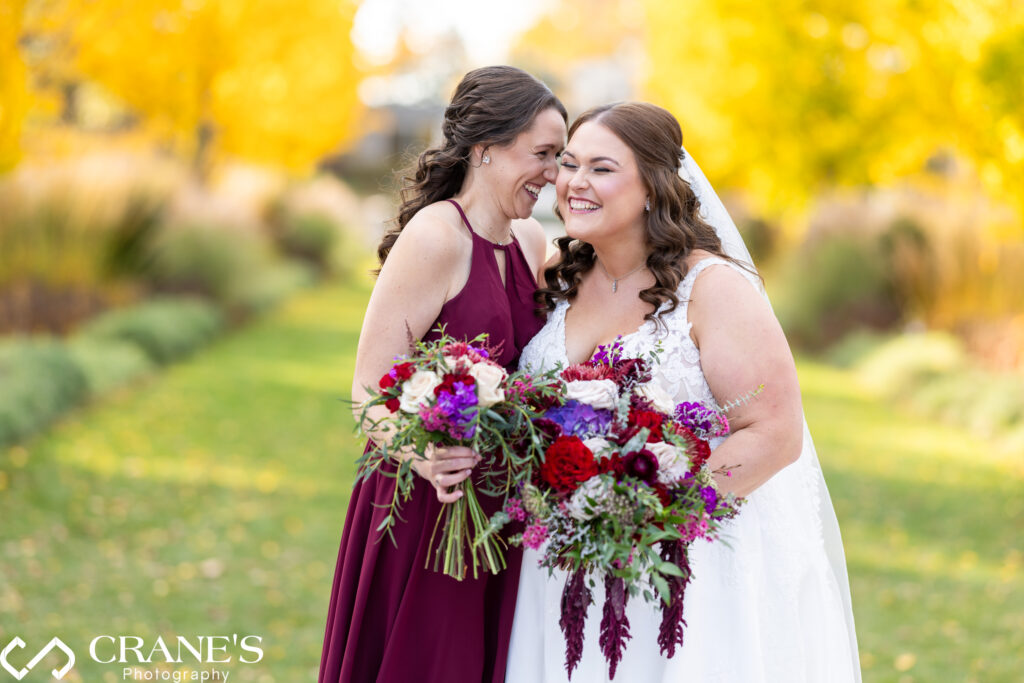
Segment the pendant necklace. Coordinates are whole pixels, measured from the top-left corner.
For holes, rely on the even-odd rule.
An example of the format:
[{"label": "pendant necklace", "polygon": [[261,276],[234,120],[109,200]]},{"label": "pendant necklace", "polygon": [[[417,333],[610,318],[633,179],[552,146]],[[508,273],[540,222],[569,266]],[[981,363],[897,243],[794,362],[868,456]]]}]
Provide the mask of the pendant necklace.
[{"label": "pendant necklace", "polygon": [[624,279],[646,267],[646,262],[642,263],[641,265],[622,276],[617,278],[613,278],[599,259],[595,259],[606,277],[612,284],[612,293],[617,293],[617,285],[619,281]]}]

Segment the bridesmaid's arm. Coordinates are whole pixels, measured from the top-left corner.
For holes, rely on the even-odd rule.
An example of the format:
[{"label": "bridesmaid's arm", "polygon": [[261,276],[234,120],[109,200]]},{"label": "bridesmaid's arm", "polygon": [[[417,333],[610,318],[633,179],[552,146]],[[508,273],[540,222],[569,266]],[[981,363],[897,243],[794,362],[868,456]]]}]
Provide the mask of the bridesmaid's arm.
[{"label": "bridesmaid's arm", "polygon": [[[468,279],[472,244],[467,232],[460,233],[432,205],[418,213],[401,232],[381,270],[371,295],[359,337],[352,390],[355,416],[358,421],[361,411],[360,404],[368,398],[367,387],[376,387],[379,380],[391,367],[395,357],[409,352],[409,334],[418,339],[423,337],[437,317],[444,303],[458,292]],[[479,458],[469,448],[454,447],[445,449],[431,449],[426,460],[416,460],[413,465],[415,470],[434,485],[442,502],[451,502],[462,496],[461,492],[448,493],[447,489],[465,479]],[[366,430],[368,435],[375,443],[385,443],[391,438],[385,429]],[[369,420],[378,421],[391,415],[384,406],[376,406],[368,412]],[[400,458],[413,458],[414,453],[395,453]]]},{"label": "bridesmaid's arm", "polygon": [[737,464],[730,477],[721,476],[717,479],[723,489],[744,496],[758,488],[784,467],[796,461],[802,450],[803,416],[800,392],[794,361],[781,327],[766,301],[743,276],[730,267],[718,264],[709,267],[696,277],[687,315],[692,324],[691,335],[700,350],[700,362],[709,386],[720,405],[746,394],[763,384],[763,392],[748,403],[729,411],[730,434],[713,453],[709,462],[712,468]]}]

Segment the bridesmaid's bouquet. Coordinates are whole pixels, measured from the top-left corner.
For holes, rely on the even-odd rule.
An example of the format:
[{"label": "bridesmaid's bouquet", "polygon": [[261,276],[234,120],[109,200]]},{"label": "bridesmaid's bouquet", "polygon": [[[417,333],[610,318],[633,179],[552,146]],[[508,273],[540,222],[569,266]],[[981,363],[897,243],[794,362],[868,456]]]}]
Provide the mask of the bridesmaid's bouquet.
[{"label": "bridesmaid's bouquet", "polygon": [[[477,483],[468,478],[456,487],[464,492],[457,501],[444,506],[432,533],[428,563],[433,553],[434,569],[460,580],[464,578],[468,561],[475,579],[481,566],[493,574],[505,568],[504,554],[505,542],[498,534],[489,534],[478,543],[471,543],[485,532],[489,522],[477,494],[507,498],[529,470],[529,463],[541,456],[544,442],[534,421],[549,407],[559,403],[561,387],[554,373],[536,377],[521,372],[509,373],[492,359],[496,351],[488,346],[486,334],[465,343],[443,334],[440,339],[429,342],[411,340],[410,354],[400,358],[380,380],[376,391],[370,389],[371,398],[363,404],[360,423],[389,434],[388,443],[367,451],[359,460],[359,478],[366,478],[376,471],[397,481],[387,515],[377,529],[394,539],[392,527],[400,520],[399,507],[411,496],[417,477],[412,468],[413,459],[395,458],[396,454],[410,451],[423,460],[429,446],[468,446],[485,458],[478,467]],[[383,404],[390,414],[378,420],[369,419],[368,409]],[[433,540],[441,530],[437,547]]]},{"label": "bridesmaid's bouquet", "polygon": [[525,532],[513,541],[543,552],[541,566],[566,570],[570,575],[562,592],[560,625],[567,641],[566,664],[570,677],[582,654],[585,621],[595,575],[603,577],[605,596],[599,640],[613,678],[630,634],[625,608],[628,597],[641,595],[649,604],[659,600],[663,614],[658,640],[661,651],[671,658],[683,640],[683,599],[691,574],[688,559],[688,546],[697,539],[715,540],[724,522],[735,515],[743,500],[718,490],[713,474],[730,474],[728,467],[713,472],[707,464],[711,439],[730,432],[725,411],[752,398],[760,389],[720,409],[692,402],[676,404],[664,389],[651,382],[650,359],[623,357],[619,341],[609,347],[601,346],[591,360],[561,371],[566,402],[551,407],[536,422],[549,441],[529,480],[521,484],[518,497],[509,498],[504,511],[495,516],[495,527],[507,518],[525,522]]}]

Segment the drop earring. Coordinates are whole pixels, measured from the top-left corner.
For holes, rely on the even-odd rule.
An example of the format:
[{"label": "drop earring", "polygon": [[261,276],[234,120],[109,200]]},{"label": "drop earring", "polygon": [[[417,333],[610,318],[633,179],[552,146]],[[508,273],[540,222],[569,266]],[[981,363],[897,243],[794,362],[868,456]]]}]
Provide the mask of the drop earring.
[{"label": "drop earring", "polygon": [[490,159],[489,155],[485,154],[482,158],[481,160],[483,164],[488,164],[490,163]]},{"label": "drop earring", "polygon": [[650,210],[650,203],[649,196],[645,201],[645,212],[649,212]]}]

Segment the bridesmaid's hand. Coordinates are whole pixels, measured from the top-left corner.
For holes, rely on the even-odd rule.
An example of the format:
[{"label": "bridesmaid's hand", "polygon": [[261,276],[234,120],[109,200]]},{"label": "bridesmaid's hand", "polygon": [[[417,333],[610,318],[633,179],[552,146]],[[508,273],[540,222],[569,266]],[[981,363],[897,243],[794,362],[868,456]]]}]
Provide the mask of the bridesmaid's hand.
[{"label": "bridesmaid's hand", "polygon": [[460,446],[440,447],[429,446],[424,458],[414,457],[412,467],[419,475],[430,482],[436,490],[438,500],[443,503],[453,503],[464,495],[462,491],[450,491],[450,488],[462,482],[470,476],[473,468],[483,459],[470,448]]}]

